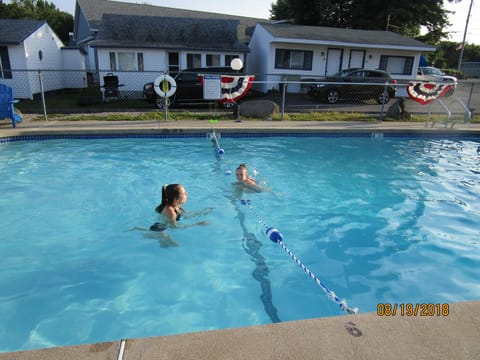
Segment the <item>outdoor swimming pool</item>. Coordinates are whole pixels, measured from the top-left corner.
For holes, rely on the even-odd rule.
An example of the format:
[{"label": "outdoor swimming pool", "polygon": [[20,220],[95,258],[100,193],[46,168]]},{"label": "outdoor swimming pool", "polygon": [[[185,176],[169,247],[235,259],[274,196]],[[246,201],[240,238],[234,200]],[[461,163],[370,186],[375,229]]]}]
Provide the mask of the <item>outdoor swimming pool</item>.
[{"label": "outdoor swimming pool", "polygon": [[[1,224],[0,243],[0,352],[227,328],[344,314],[280,247],[267,238],[258,217],[282,232],[286,246],[328,287],[362,313],[376,311],[378,303],[446,303],[480,298],[480,242],[478,238],[480,219],[480,159],[478,138],[376,137],[367,136],[244,136],[219,138],[225,154],[219,161],[211,142],[204,136],[188,138],[116,138],[56,139],[0,143]],[[141,231],[130,231],[134,227],[148,227],[159,219],[153,210],[159,203],[162,184],[182,182],[189,195],[186,210],[215,209],[203,218],[211,224],[168,231],[181,246],[162,249],[158,240]],[[270,188],[270,192],[239,194],[225,170],[234,169],[240,163],[247,163],[251,174]],[[252,208],[241,204],[241,199],[250,199]]]}]

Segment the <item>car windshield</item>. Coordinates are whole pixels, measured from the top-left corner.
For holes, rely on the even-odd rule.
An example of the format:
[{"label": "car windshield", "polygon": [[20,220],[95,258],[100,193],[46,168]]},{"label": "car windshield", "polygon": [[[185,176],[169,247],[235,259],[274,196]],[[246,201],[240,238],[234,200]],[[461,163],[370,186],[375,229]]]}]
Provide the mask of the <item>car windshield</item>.
[{"label": "car windshield", "polygon": [[338,72],[331,76],[336,77],[343,77],[351,75],[352,72],[359,69],[345,69]]},{"label": "car windshield", "polygon": [[440,69],[429,67],[425,68],[424,69],[424,74],[429,75],[443,75],[443,73]]}]

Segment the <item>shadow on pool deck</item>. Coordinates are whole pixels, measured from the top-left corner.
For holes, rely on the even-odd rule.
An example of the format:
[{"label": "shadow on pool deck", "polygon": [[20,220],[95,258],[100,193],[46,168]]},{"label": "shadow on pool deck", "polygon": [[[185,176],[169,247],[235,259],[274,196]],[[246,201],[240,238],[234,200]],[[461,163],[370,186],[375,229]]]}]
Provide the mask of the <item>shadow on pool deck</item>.
[{"label": "shadow on pool deck", "polygon": [[[209,359],[287,360],[298,359],[428,359],[447,360],[480,359],[480,300],[450,304],[448,316],[400,316],[382,316],[372,313],[288,322],[259,326],[140,339],[132,339],[105,343],[6,353],[0,353],[0,360],[30,360],[124,359]],[[116,121],[60,122],[56,121],[42,122],[23,122],[14,129],[1,124],[0,137],[28,135],[96,133],[182,133],[208,131],[214,128],[218,132],[227,131],[257,132],[264,131],[289,131],[368,132],[379,131],[392,132],[467,133],[480,134],[480,124],[457,124],[451,129],[438,124],[433,128],[426,128],[424,123],[380,122],[343,122],[223,121],[216,124],[192,120],[193,121],[123,122]]]}]

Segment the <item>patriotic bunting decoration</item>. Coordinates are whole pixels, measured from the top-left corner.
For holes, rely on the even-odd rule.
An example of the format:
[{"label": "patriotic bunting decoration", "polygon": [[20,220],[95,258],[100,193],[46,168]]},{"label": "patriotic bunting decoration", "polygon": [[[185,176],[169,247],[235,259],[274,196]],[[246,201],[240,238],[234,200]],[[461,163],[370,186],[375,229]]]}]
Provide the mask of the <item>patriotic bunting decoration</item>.
[{"label": "patriotic bunting decoration", "polygon": [[453,85],[449,84],[440,84],[432,82],[409,82],[407,88],[407,92],[410,98],[415,101],[423,105],[429,104],[436,99],[444,96],[451,91]]},{"label": "patriotic bunting decoration", "polygon": [[[255,75],[243,75],[239,76],[231,75],[221,75],[221,92],[222,98],[217,101],[223,103],[234,103],[236,102],[246,95],[248,91],[251,87],[252,83],[255,78]],[[199,78],[202,85],[202,87],[204,82],[203,80],[204,74],[199,74]]]}]

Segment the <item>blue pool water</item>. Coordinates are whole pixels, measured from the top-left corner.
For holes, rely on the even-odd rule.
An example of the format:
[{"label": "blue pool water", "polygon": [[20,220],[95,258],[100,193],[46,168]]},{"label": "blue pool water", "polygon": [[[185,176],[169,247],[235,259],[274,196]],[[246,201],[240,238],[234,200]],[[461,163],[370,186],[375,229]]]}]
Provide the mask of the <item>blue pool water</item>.
[{"label": "blue pool water", "polygon": [[[480,160],[478,139],[383,137],[286,137],[224,137],[219,140],[226,153],[220,161],[207,138],[143,138],[25,141],[0,143],[0,256],[0,352],[228,328],[344,314],[292,259],[265,235],[262,221],[282,231],[285,244],[316,276],[351,307],[358,307],[362,313],[376,311],[378,303],[446,303],[480,298],[480,243],[478,238],[480,219]],[[199,219],[209,220],[208,226],[169,230],[179,247],[162,248],[157,239],[133,227],[148,227],[159,219],[153,210],[159,203],[162,184],[181,182],[188,192],[187,211],[213,207],[212,213]],[[268,192],[239,194],[226,172],[241,163],[247,163],[250,173],[272,190]],[[251,207],[240,204],[242,199],[251,200]]]}]

